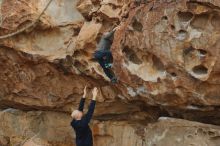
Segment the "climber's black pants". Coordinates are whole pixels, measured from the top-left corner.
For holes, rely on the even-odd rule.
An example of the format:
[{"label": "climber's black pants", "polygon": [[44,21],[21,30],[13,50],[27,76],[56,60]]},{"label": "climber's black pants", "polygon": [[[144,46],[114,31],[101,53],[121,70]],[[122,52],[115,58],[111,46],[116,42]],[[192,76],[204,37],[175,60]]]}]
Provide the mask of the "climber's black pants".
[{"label": "climber's black pants", "polygon": [[[108,50],[99,50],[94,53],[94,57],[98,62],[103,69],[103,70],[108,78],[111,80],[114,76],[113,73],[110,68],[106,68],[106,64],[112,63],[113,58],[111,52]],[[106,59],[102,59],[105,57],[106,57]]]},{"label": "climber's black pants", "polygon": [[112,72],[110,68],[106,68],[105,65],[104,63],[103,65],[103,61],[99,59],[98,61],[100,65],[103,69],[103,70],[108,78],[111,80],[113,77]]}]

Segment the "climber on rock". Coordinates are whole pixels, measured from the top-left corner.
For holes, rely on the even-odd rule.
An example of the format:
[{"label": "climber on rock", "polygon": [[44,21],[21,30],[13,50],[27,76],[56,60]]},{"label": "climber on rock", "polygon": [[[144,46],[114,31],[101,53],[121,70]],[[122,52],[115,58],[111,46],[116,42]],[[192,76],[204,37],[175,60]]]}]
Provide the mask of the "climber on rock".
[{"label": "climber on rock", "polygon": [[76,136],[76,145],[79,146],[93,146],[93,143],[92,132],[88,124],[89,124],[90,121],[93,115],[95,107],[97,94],[98,93],[98,89],[95,87],[92,92],[93,96],[92,100],[88,109],[88,111],[83,117],[83,110],[86,97],[87,91],[87,87],[84,88],[84,93],[82,98],[81,99],[80,104],[78,110],[74,110],[71,115],[71,116],[73,119],[71,123],[71,125],[73,128],[75,132]]},{"label": "climber on rock", "polygon": [[107,76],[111,81],[112,83],[116,83],[117,81],[117,79],[111,69],[112,68],[113,58],[112,54],[110,49],[113,41],[114,35],[114,33],[118,27],[116,27],[110,32],[105,33],[102,37],[98,45],[98,47],[97,51],[95,51],[94,55],[94,59],[98,62],[103,69],[103,70]]}]

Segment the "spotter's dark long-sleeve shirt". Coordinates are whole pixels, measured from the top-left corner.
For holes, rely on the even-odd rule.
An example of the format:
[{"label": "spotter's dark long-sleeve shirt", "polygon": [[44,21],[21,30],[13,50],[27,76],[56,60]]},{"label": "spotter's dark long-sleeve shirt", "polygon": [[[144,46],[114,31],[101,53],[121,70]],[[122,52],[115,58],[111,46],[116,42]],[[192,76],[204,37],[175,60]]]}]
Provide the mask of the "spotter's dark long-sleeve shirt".
[{"label": "spotter's dark long-sleeve shirt", "polygon": [[[88,124],[89,124],[90,121],[93,115],[95,107],[96,101],[94,100],[92,100],[89,107],[87,114],[80,120],[72,120],[71,125],[73,128],[76,134],[76,142],[77,146],[93,146],[92,132]],[[85,100],[85,98],[82,98],[80,102],[80,104],[78,110],[83,111]]]}]

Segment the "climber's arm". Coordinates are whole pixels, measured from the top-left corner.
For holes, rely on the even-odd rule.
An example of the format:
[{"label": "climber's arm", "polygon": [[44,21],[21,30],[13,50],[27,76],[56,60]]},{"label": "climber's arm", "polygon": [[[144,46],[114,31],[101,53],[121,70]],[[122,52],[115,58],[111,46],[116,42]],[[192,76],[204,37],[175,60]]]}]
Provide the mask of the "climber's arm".
[{"label": "climber's arm", "polygon": [[87,90],[87,86],[85,86],[84,91],[83,97],[81,98],[78,110],[81,111],[83,111],[84,107],[85,100],[86,98]]},{"label": "climber's arm", "polygon": [[107,33],[104,37],[106,39],[111,40],[112,36],[113,37],[115,30],[111,30],[113,31]]}]

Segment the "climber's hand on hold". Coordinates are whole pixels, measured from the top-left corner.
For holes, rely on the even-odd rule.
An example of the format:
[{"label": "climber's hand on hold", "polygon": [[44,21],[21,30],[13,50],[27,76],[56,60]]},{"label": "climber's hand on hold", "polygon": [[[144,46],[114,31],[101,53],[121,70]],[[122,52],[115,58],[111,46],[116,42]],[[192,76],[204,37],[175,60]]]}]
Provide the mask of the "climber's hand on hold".
[{"label": "climber's hand on hold", "polygon": [[92,91],[93,98],[91,99],[96,100],[98,92],[98,90],[96,86]]},{"label": "climber's hand on hold", "polygon": [[86,98],[87,92],[87,84],[84,88],[83,98]]},{"label": "climber's hand on hold", "polygon": [[119,26],[117,26],[112,30],[115,31],[119,29]]}]

